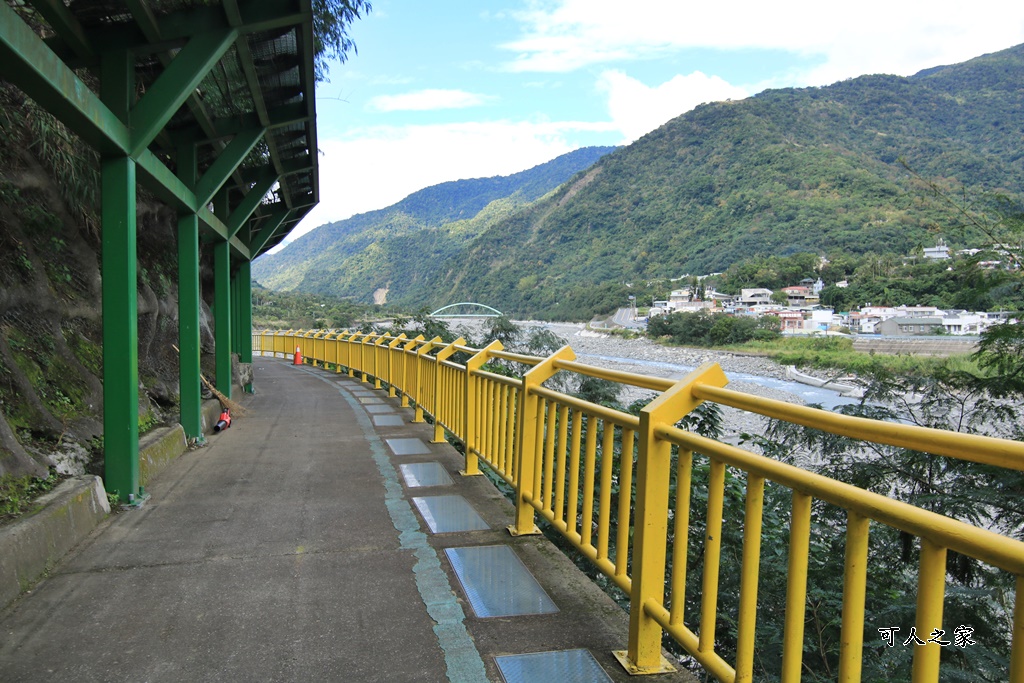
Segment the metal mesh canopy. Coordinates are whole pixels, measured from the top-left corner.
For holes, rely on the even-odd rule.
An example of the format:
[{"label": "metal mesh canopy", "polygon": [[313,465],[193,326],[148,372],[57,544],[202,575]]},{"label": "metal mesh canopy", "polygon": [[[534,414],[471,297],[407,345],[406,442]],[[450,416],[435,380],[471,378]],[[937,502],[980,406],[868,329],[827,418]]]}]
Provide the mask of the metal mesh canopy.
[{"label": "metal mesh canopy", "polygon": [[[67,68],[99,99],[105,55],[113,49],[127,49],[131,56],[136,97],[129,127],[136,133],[136,116],[152,128],[141,149],[123,149],[140,162],[140,182],[177,208],[203,210],[211,200],[217,211],[206,218],[207,235],[231,240],[233,251],[250,260],[280,242],[318,200],[311,0],[36,0],[5,7],[4,22],[17,15],[44,41],[47,49],[62,62],[52,69]],[[108,131],[87,121],[76,132],[102,152],[115,143]],[[169,176],[183,178],[182,163],[195,163],[198,176],[190,197]],[[190,155],[183,161],[182,148],[195,148],[195,162]]]}]

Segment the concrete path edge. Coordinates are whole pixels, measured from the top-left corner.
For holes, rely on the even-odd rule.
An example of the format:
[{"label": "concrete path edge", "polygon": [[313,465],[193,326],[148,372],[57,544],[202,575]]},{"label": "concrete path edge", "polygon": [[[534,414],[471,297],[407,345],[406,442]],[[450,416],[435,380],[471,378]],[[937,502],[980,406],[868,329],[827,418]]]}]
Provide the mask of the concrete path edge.
[{"label": "concrete path edge", "polygon": [[109,515],[110,507],[100,477],[93,475],[84,475],[66,480],[54,489],[37,500],[38,511],[0,530],[0,608],[5,608],[23,592],[28,590],[75,546],[95,529]]}]

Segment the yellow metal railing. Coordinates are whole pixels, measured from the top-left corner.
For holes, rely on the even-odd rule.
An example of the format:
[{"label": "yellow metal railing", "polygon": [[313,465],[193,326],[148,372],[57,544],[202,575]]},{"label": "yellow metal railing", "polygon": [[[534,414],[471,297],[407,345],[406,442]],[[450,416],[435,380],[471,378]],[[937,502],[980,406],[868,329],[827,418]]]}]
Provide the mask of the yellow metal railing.
[{"label": "yellow metal railing", "polygon": [[[812,503],[818,500],[846,511],[845,550],[838,680],[861,680],[869,532],[872,521],[920,538],[915,629],[925,635],[942,624],[948,550],[973,558],[1016,576],[1008,681],[1024,683],[1024,543],[675,427],[678,421],[706,401],[871,442],[1024,471],[1024,443],[852,417],[753,396],[724,388],[728,380],[717,364],[706,365],[677,382],[579,364],[569,346],[544,359],[506,352],[497,341],[482,349],[468,348],[462,339],[446,345],[440,338],[300,331],[254,333],[254,352],[289,358],[298,347],[306,362],[328,364],[369,381],[415,407],[415,421],[433,418],[435,442],[443,440],[445,430],[465,446],[465,475],[479,474],[479,459],[515,489],[516,513],[509,530],[513,535],[536,533],[535,515],[543,517],[630,598],[629,648],[615,654],[631,673],[656,673],[671,668],[661,657],[662,633],[667,633],[718,680],[730,683],[753,680],[764,490],[767,482],[791,490],[790,521],[781,676],[784,683],[800,681],[803,663]],[[719,623],[719,568],[722,561],[722,530],[725,523],[743,525],[735,652],[729,662],[715,649],[715,633]],[[544,384],[563,370],[661,392],[636,417],[553,390]],[[707,460],[709,469],[701,587],[688,586],[686,572],[695,456]],[[912,670],[913,683],[938,682],[941,647],[914,647]],[[743,473],[745,505],[742,519],[723,519],[727,469]],[[516,378],[487,369],[487,363],[514,363],[529,369]],[[700,594],[700,614],[690,620],[684,612],[686,594]]]}]

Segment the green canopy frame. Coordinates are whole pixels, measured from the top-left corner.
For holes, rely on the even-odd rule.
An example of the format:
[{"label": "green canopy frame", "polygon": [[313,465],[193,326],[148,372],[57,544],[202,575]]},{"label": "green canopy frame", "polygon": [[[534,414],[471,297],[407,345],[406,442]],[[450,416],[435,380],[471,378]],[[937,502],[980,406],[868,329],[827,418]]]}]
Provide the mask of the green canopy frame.
[{"label": "green canopy frame", "polygon": [[177,229],[181,420],[188,438],[202,439],[200,369],[200,242],[212,243],[215,282],[214,303],[217,390],[232,396],[231,351],[243,362],[251,362],[251,260],[279,243],[319,200],[311,0],[126,0],[115,10],[109,2],[80,0],[67,6],[62,0],[27,0],[16,8],[0,1],[0,78],[19,88],[100,154],[102,240],[105,487],[126,503],[142,500],[139,482],[136,191],[140,185],[179,213]]}]

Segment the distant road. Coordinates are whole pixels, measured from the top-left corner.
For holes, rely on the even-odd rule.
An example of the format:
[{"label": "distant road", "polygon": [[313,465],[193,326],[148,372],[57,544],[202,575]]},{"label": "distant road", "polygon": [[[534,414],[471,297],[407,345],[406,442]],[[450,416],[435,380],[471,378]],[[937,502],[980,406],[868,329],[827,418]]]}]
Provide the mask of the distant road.
[{"label": "distant road", "polygon": [[619,308],[610,320],[620,326],[628,328],[641,329],[647,326],[645,322],[635,320],[633,316],[633,309],[629,308]]}]

